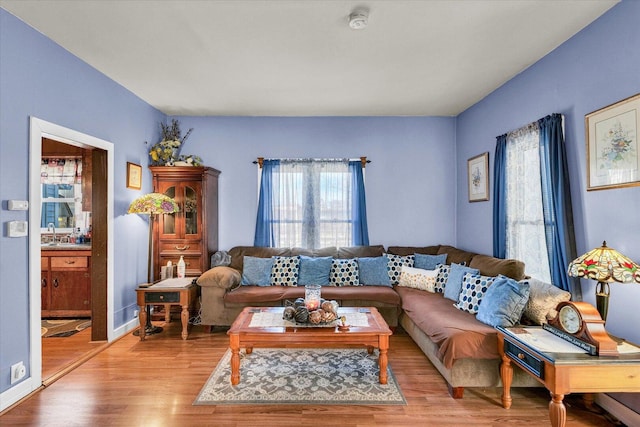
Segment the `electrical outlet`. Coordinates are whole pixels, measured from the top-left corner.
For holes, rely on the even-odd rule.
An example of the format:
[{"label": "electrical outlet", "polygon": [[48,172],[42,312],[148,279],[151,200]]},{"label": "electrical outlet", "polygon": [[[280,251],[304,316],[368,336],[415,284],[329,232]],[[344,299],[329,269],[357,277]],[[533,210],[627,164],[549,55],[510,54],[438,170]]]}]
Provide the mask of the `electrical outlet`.
[{"label": "electrical outlet", "polygon": [[134,319],[139,317],[139,310],[134,310]]},{"label": "electrical outlet", "polygon": [[25,377],[26,373],[26,368],[24,365],[23,361],[21,361],[11,366],[11,379],[10,383],[12,384],[20,380]]}]

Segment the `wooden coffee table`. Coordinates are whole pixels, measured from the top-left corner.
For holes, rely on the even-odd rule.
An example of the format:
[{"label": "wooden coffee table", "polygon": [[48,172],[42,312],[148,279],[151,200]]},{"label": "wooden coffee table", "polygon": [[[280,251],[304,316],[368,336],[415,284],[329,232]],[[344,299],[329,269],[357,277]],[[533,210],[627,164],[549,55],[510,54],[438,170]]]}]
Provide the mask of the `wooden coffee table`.
[{"label": "wooden coffee table", "polygon": [[361,313],[366,316],[367,326],[350,326],[348,330],[339,330],[338,326],[330,327],[268,326],[250,326],[255,313],[272,313],[282,318],[283,307],[246,307],[239,315],[227,333],[230,337],[231,361],[231,385],[237,385],[240,380],[239,368],[240,364],[239,352],[241,347],[245,347],[247,355],[251,353],[254,347],[272,348],[291,347],[314,348],[340,348],[365,346],[370,354],[375,348],[379,349],[379,384],[387,384],[387,354],[389,346],[389,337],[392,333],[385,321],[375,307],[340,307],[338,311],[340,316],[352,313]]}]

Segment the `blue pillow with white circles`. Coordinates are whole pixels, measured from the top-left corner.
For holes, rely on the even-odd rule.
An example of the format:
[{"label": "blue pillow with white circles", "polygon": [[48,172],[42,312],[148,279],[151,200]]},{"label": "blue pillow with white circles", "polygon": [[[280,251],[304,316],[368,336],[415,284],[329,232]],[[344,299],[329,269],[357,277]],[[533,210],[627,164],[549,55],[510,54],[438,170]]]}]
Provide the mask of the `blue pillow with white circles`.
[{"label": "blue pillow with white circles", "polygon": [[451,269],[450,265],[444,264],[439,264],[436,266],[439,270],[436,278],[435,289],[435,293],[444,293],[445,286]]},{"label": "blue pillow with white circles", "polygon": [[489,288],[496,278],[497,277],[484,276],[479,274],[465,273],[463,277],[461,292],[460,292],[457,303],[455,304],[456,308],[472,314],[476,314],[484,296]]}]

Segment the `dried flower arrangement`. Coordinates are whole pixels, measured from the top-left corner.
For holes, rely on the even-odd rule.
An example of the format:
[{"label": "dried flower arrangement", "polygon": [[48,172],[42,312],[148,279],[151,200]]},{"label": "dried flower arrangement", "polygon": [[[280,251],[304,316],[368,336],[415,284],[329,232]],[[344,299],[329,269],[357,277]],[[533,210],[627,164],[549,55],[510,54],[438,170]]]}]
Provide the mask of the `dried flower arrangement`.
[{"label": "dried flower arrangement", "polygon": [[180,155],[180,149],[192,132],[193,128],[189,129],[186,134],[182,138],[179,121],[173,118],[170,125],[160,122],[162,138],[160,142],[152,146],[149,152],[152,165],[157,166],[174,166],[177,162],[181,162],[185,165],[192,166],[198,166],[202,164],[202,160],[199,156],[191,155]]}]

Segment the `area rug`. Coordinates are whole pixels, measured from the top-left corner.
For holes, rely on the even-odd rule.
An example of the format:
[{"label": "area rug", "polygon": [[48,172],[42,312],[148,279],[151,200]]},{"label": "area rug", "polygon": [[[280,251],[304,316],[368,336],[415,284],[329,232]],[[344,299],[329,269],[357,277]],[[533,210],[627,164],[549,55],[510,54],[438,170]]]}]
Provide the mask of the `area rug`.
[{"label": "area rug", "polygon": [[249,356],[241,351],[240,374],[240,383],[233,387],[230,382],[230,349],[226,352],[195,400],[194,405],[247,404],[275,404],[364,405],[406,405],[406,401],[389,366],[388,369],[388,385],[379,385],[378,352],[369,355],[365,349],[255,349]]},{"label": "area rug", "polygon": [[41,335],[43,338],[58,337],[68,337],[91,326],[91,319],[42,319],[41,331]]}]

